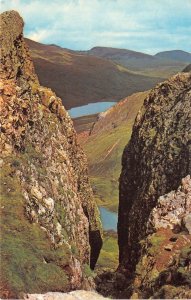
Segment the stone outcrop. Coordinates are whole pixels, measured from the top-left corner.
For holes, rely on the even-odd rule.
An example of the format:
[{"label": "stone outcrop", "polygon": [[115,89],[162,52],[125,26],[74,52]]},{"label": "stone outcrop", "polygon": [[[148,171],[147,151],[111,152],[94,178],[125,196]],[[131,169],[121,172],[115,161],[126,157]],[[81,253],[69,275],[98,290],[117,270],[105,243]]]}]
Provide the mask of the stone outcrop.
[{"label": "stone outcrop", "polygon": [[182,72],[191,72],[191,64],[188,65],[184,68]]},{"label": "stone outcrop", "polygon": [[179,232],[185,229],[191,235],[191,183],[190,174],[186,178],[182,179],[182,184],[177,191],[173,191],[163,196],[159,197],[158,201],[151,213],[147,225],[147,232],[150,233],[150,231],[156,231],[161,228],[169,228],[174,231]]},{"label": "stone outcrop", "polygon": [[1,205],[2,213],[1,222],[3,243],[1,248],[2,260],[1,297],[6,298],[22,297],[22,292],[35,293],[41,293],[49,291],[67,291],[79,288],[90,289],[93,285],[89,265],[94,268],[102,244],[101,233],[101,228],[98,210],[94,202],[91,188],[88,179],[86,158],[77,141],[72,122],[61,101],[50,89],[40,86],[26,45],[23,38],[23,20],[16,11],[11,11],[1,14],[1,55],[0,84],[1,96],[0,100],[1,116]]},{"label": "stone outcrop", "polygon": [[147,238],[143,241],[141,241],[141,257],[136,267],[135,276],[133,287],[134,292],[132,298],[147,298],[151,297],[156,298],[175,299],[173,298],[184,299],[191,299],[191,236],[190,232],[191,222],[191,181],[190,176],[188,176],[182,180],[181,185],[177,191],[173,191],[159,198],[155,207],[151,212],[147,225]]},{"label": "stone outcrop", "polygon": [[102,297],[102,296],[95,292],[90,291],[78,290],[76,291],[75,291],[67,293],[49,293],[42,295],[44,294],[29,294],[25,295],[24,299],[27,300],[27,299],[30,300],[76,300],[78,299],[83,300],[87,300],[92,299],[90,300],[95,300],[110,299],[108,298]]},{"label": "stone outcrop", "polygon": [[[141,110],[138,114],[133,128],[133,132],[129,143],[124,150],[122,161],[122,170],[120,178],[120,195],[119,210],[118,233],[120,267],[133,271],[140,256],[140,241],[146,237],[147,223],[151,212],[157,203],[157,200],[160,196],[177,189],[180,184],[182,179],[191,173],[191,73],[179,73],[168,80],[156,86],[147,97]],[[164,202],[162,198],[159,203]]]}]

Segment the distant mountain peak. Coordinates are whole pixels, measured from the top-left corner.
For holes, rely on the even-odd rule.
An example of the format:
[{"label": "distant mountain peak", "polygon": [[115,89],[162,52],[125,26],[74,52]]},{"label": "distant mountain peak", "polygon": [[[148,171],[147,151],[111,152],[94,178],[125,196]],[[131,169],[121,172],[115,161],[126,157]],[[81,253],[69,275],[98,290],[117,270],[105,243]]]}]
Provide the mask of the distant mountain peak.
[{"label": "distant mountain peak", "polygon": [[175,60],[185,62],[191,62],[191,53],[181,50],[169,50],[167,51],[160,52],[156,54],[155,53],[155,57],[165,59]]},{"label": "distant mountain peak", "polygon": [[153,58],[153,56],[148,54],[136,51],[123,48],[118,48],[102,46],[96,46],[92,48],[88,51],[91,54],[102,54],[100,53],[110,55],[116,54],[136,56],[147,57]]}]

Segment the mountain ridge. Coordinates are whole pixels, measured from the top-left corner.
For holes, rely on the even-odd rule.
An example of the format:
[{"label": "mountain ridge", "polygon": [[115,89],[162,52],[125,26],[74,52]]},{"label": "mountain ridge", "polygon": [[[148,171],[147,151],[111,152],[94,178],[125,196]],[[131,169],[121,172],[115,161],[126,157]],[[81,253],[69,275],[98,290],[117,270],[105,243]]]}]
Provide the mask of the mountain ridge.
[{"label": "mountain ridge", "polygon": [[33,58],[36,71],[40,80],[43,85],[52,87],[62,99],[67,109],[89,103],[93,102],[118,100],[137,91],[142,91],[151,87],[162,80],[161,78],[154,78],[135,73],[108,60],[90,55],[82,55],[73,51],[64,50],[53,46],[48,46],[28,40],[26,40],[31,50],[31,54]]},{"label": "mountain ridge", "polygon": [[168,59],[181,61],[189,63],[190,61],[191,63],[191,53],[181,50],[168,50],[170,51],[157,52],[159,53],[155,54],[155,57],[163,58]]},{"label": "mountain ridge", "polygon": [[[170,76],[175,74],[183,69],[186,65],[186,63],[190,62],[190,58],[187,61],[181,59],[180,61],[175,57],[174,59],[167,57],[162,53],[166,53],[161,51],[161,54],[152,55],[144,53],[126,49],[121,49],[109,47],[95,47],[85,52],[88,54],[106,58],[132,70],[140,74],[144,75],[157,77],[157,76],[166,78]],[[180,53],[186,54],[190,57],[191,54],[180,50]],[[168,53],[174,53],[173,50]],[[160,55],[163,56],[165,57],[160,57]],[[179,57],[181,57],[180,55],[179,53]]]}]

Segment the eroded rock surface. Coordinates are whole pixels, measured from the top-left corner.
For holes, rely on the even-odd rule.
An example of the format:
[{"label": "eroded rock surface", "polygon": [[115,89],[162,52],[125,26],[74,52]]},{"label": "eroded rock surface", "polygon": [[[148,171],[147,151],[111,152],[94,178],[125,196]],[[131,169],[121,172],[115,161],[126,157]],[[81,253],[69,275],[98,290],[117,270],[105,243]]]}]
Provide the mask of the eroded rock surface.
[{"label": "eroded rock surface", "polygon": [[92,300],[96,300],[109,299],[102,296],[95,292],[79,290],[78,291],[74,291],[69,293],[49,293],[42,295],[44,294],[31,294],[25,295],[24,299],[27,300],[27,299],[30,300],[87,300],[91,299]]},{"label": "eroded rock surface", "polygon": [[102,242],[99,214],[93,199],[92,192],[88,178],[86,157],[78,144],[72,122],[61,101],[50,89],[40,86],[26,45],[23,39],[23,20],[16,11],[11,11],[1,14],[1,55],[0,84],[1,96],[0,100],[1,116],[1,198],[2,215],[1,219],[2,235],[2,260],[1,297],[6,298],[16,298],[23,292],[29,292],[66,291],[78,288],[90,289],[93,285],[89,265],[93,268],[98,257]]},{"label": "eroded rock surface", "polygon": [[186,230],[191,235],[191,219],[190,221],[191,215],[191,182],[190,175],[189,175],[183,179],[182,178],[182,183],[180,187],[179,187],[177,191],[173,191],[163,196],[159,197],[157,204],[152,211],[149,217],[149,220],[147,224],[147,232],[156,231],[161,228],[169,228],[177,232],[179,231]]},{"label": "eroded rock surface", "polygon": [[149,234],[145,240],[141,241],[141,258],[136,266],[135,277],[133,288],[134,292],[132,298],[147,298],[151,297],[156,298],[175,299],[173,298],[184,299],[191,299],[191,235],[189,231],[191,223],[190,224],[191,210],[191,181],[190,176],[188,176],[182,180],[181,185],[177,191],[173,191],[163,196],[159,197],[156,207],[151,212],[147,226]]},{"label": "eroded rock surface", "polygon": [[147,97],[142,108],[137,117],[135,122],[131,139],[124,151],[122,161],[122,170],[120,178],[120,193],[118,229],[119,239],[120,266],[133,271],[140,255],[140,242],[146,235],[147,222],[152,209],[156,206],[157,200],[160,196],[177,189],[184,177],[191,173],[191,73],[179,73],[168,80],[156,86]]}]

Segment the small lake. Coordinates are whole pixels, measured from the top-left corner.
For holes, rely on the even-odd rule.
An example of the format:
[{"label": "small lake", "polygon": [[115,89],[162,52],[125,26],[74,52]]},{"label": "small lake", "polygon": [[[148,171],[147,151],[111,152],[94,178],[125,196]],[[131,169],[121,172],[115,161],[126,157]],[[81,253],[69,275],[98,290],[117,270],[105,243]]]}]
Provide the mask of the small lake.
[{"label": "small lake", "polygon": [[80,117],[82,116],[94,114],[102,112],[106,110],[116,104],[116,102],[99,102],[95,103],[90,103],[86,105],[81,106],[72,108],[69,110],[68,111],[71,117],[74,118]]},{"label": "small lake", "polygon": [[104,231],[105,230],[112,230],[117,231],[117,225],[118,217],[117,213],[112,212],[107,209],[103,207],[99,207],[100,215]]}]

